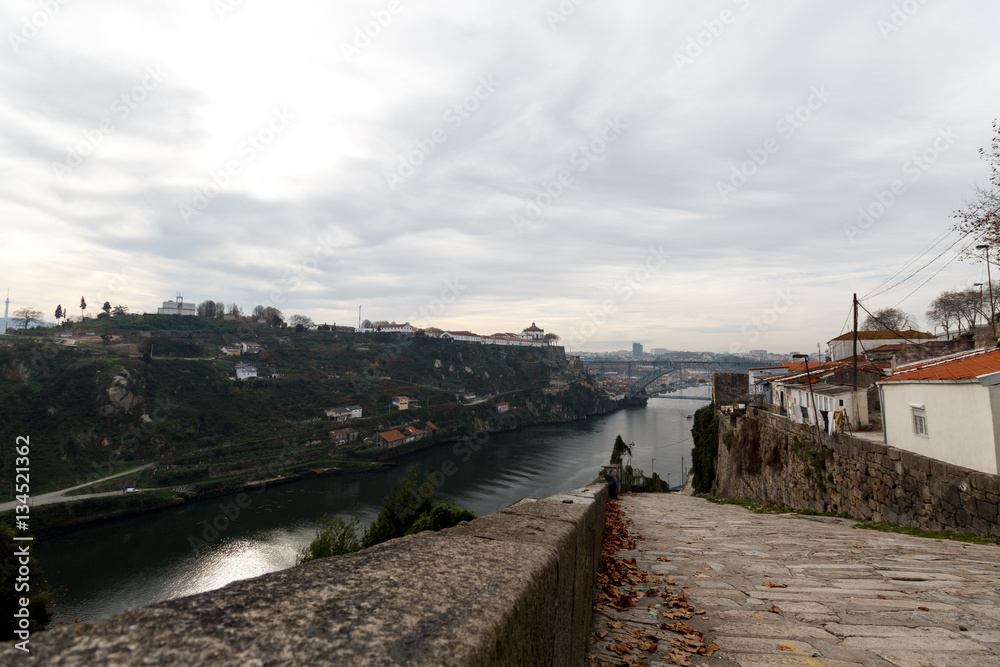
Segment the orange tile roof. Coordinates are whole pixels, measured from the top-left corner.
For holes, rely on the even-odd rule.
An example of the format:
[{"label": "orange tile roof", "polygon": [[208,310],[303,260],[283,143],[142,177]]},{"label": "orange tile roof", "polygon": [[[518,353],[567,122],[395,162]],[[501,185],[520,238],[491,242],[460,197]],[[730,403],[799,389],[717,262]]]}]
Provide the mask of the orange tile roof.
[{"label": "orange tile roof", "polygon": [[[936,339],[935,335],[928,333],[910,329],[902,331],[883,330],[867,331],[857,331],[859,341],[860,340],[915,339]],[[830,342],[837,341],[848,341],[853,340],[853,331],[831,339]]]},{"label": "orange tile roof", "polygon": [[391,431],[381,432],[377,434],[388,442],[394,442],[398,440],[405,439],[405,436],[397,430],[389,430]]},{"label": "orange tile roof", "polygon": [[883,383],[943,380],[971,380],[983,375],[1000,372],[1000,350],[970,352],[962,353],[907,366],[897,369],[897,373],[882,381]]}]

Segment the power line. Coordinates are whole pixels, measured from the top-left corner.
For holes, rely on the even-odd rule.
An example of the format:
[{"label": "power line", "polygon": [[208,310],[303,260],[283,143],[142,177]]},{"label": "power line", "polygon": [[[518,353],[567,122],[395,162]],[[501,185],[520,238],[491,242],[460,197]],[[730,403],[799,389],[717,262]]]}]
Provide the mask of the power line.
[{"label": "power line", "polygon": [[932,241],[912,258],[884,280],[862,297],[862,299],[866,299],[872,296],[877,291],[904,271],[915,262],[928,253],[932,248],[940,243],[949,235],[956,232],[952,229],[948,229]]},{"label": "power line", "polygon": [[958,251],[954,256],[942,265],[942,266],[902,299],[893,306],[893,308],[897,307],[913,295],[917,291],[921,288],[928,282],[936,276],[976,242],[976,239],[975,239],[969,243]]},{"label": "power line", "polygon": [[[967,232],[955,240],[947,247],[907,276],[899,280],[892,285],[873,294],[866,295],[863,299],[868,299],[885,294],[902,285],[933,264],[945,254],[951,250],[959,243],[971,234],[971,232]],[[946,263],[945,266],[955,259],[953,258]],[[960,252],[965,250],[968,246],[965,247]]]}]

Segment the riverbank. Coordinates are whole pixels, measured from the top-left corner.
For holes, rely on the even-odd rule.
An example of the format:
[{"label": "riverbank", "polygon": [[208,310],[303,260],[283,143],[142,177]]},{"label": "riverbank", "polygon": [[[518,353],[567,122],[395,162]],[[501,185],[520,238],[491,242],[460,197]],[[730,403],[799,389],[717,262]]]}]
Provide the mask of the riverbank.
[{"label": "riverbank", "polygon": [[[67,496],[68,502],[31,508],[34,539],[41,542],[85,528],[126,518],[175,508],[187,504],[243,492],[259,493],[267,487],[293,483],[314,478],[376,473],[397,465],[398,461],[427,450],[471,444],[479,446],[490,436],[502,433],[512,433],[540,427],[578,422],[626,409],[646,405],[614,404],[611,408],[575,418],[548,420],[525,424],[503,419],[501,414],[494,423],[501,427],[464,438],[438,439],[430,438],[380,452],[376,459],[349,461],[327,457],[297,463],[290,467],[265,471],[270,477],[262,478],[260,471],[220,479],[196,481],[174,489],[151,489],[127,494],[72,500],[73,496]],[[0,513],[0,520],[13,520],[14,509]],[[119,482],[130,487],[132,482]]]}]

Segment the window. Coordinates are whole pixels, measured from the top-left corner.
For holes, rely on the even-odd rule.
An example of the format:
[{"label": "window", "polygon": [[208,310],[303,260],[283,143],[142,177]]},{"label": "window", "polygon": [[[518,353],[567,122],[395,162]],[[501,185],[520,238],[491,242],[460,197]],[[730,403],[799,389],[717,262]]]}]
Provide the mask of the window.
[{"label": "window", "polygon": [[913,407],[912,409],[911,407],[913,428],[914,433],[920,436],[928,437],[926,414],[925,409]]},{"label": "window", "polygon": [[839,399],[839,406],[842,407],[844,406],[844,399]]}]

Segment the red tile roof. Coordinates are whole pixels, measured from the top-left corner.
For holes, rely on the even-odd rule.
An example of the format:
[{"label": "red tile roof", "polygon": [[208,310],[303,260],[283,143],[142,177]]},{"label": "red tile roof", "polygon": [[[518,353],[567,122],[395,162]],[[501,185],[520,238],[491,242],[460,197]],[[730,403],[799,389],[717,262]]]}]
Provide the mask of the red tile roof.
[{"label": "red tile roof", "polygon": [[397,430],[389,430],[391,431],[381,432],[377,434],[387,442],[394,442],[400,440],[405,439],[405,436]]},{"label": "red tile roof", "polygon": [[883,383],[943,380],[971,380],[983,375],[1000,372],[1000,350],[967,352],[899,367],[894,375],[882,381]]}]

